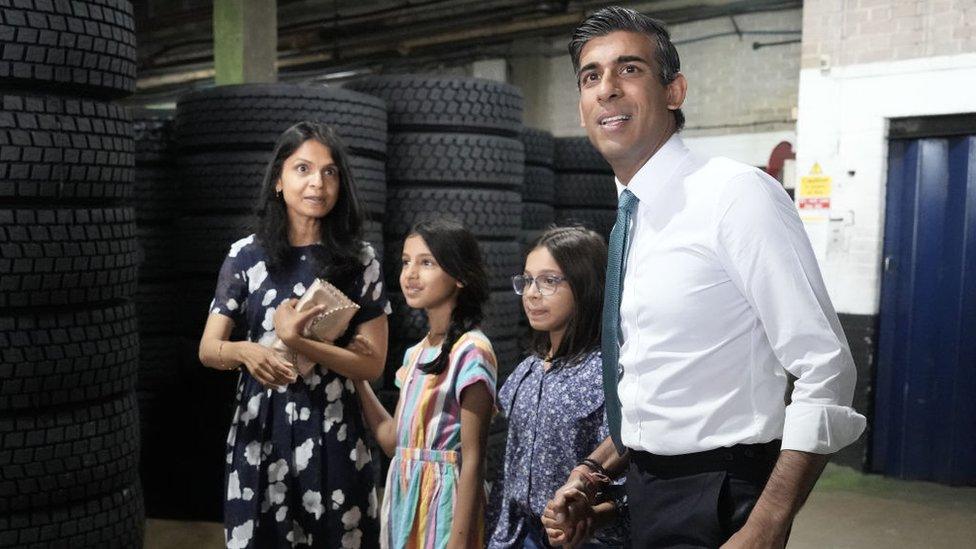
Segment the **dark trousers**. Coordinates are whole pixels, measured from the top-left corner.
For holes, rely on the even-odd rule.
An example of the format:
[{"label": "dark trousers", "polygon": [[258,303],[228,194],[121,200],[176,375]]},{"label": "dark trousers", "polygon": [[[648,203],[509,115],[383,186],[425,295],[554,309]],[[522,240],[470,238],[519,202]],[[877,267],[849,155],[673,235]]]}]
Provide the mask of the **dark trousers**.
[{"label": "dark trousers", "polygon": [[631,522],[631,536],[634,549],[665,548],[718,548],[743,526],[761,493],[778,457],[781,441],[775,440],[765,444],[741,445],[692,454],[673,456],[662,456],[631,450],[630,463],[626,484]]}]

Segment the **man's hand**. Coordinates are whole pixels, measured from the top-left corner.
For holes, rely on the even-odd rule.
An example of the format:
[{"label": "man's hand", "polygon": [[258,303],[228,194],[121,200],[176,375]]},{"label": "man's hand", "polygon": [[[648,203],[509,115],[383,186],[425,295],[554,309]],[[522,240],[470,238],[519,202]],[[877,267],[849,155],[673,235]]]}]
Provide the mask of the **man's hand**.
[{"label": "man's hand", "polygon": [[552,500],[548,502],[541,519],[550,543],[555,546],[568,545],[577,541],[581,532],[587,530],[586,522],[592,522],[591,498],[588,487],[580,475],[571,473],[567,483],[557,490]]}]

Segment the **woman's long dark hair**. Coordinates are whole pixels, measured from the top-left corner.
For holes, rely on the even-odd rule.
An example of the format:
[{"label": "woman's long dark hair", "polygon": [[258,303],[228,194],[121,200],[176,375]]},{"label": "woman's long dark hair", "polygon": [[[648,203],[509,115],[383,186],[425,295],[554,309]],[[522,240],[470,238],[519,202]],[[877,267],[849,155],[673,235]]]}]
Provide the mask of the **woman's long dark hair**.
[{"label": "woman's long dark hair", "polygon": [[417,366],[422,372],[430,374],[441,374],[449,363],[451,350],[459,338],[465,333],[479,326],[483,318],[483,307],[489,297],[489,284],[480,247],[474,235],[458,221],[447,218],[439,218],[416,223],[407,236],[417,235],[421,237],[439,265],[446,273],[463,284],[458,293],[456,305],[451,314],[450,322],[439,354],[433,361]]},{"label": "woman's long dark hair", "polygon": [[305,142],[311,140],[317,141],[329,149],[339,172],[339,191],[336,203],[320,224],[320,238],[325,250],[313,249],[312,254],[321,270],[319,276],[330,280],[334,284],[345,284],[356,273],[363,244],[362,237],[363,215],[357,195],[344,144],[332,128],[319,122],[306,121],[298,123],[284,131],[278,139],[270,162],[266,171],[255,214],[257,218],[256,235],[269,258],[268,271],[271,276],[289,266],[289,262],[294,260],[288,236],[289,222],[285,200],[276,193],[276,185],[282,174],[283,164]]},{"label": "woman's long dark hair", "polygon": [[531,351],[542,358],[551,352],[553,363],[570,364],[582,359],[601,344],[603,303],[608,250],[603,238],[591,230],[576,226],[549,228],[529,247],[529,252],[541,247],[547,249],[560,268],[574,296],[575,306],[559,348],[552,351],[548,333],[533,330]]}]

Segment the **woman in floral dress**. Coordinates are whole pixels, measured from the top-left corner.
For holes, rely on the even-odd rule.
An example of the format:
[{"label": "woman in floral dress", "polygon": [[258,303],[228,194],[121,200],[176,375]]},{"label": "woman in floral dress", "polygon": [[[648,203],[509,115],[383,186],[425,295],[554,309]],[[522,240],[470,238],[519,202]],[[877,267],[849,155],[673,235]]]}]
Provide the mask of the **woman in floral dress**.
[{"label": "woman in floral dress", "polygon": [[[342,143],[329,127],[304,121],[285,131],[277,142],[257,211],[257,232],[232,244],[221,269],[211,310],[200,345],[200,359],[209,368],[240,371],[236,409],[227,439],[226,498],[223,512],[227,548],[313,547],[318,548],[376,547],[378,539],[377,505],[370,452],[364,442],[365,432],[353,382],[380,376],[386,355],[388,305],[378,261],[371,246],[361,240],[362,217]],[[326,279],[360,306],[346,333],[331,345],[301,337],[301,329],[319,309],[298,313],[294,304],[316,278]],[[304,377],[269,349],[276,338],[316,363],[312,373]],[[367,339],[373,352],[366,356],[346,348],[354,337]],[[234,325],[243,322],[248,326],[247,341],[228,341]]]}]

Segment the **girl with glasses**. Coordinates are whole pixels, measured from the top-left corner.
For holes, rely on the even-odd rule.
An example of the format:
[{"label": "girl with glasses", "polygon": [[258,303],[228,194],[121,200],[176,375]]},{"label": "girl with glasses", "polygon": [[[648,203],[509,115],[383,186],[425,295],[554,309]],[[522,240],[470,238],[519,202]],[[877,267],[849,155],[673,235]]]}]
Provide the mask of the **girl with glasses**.
[{"label": "girl with glasses", "polygon": [[[608,246],[595,232],[579,227],[552,228],[542,234],[533,245],[525,260],[524,272],[513,277],[513,289],[521,296],[524,309],[533,330],[532,354],[516,367],[499,391],[498,406],[509,421],[503,479],[492,488],[489,508],[490,548],[548,547],[540,517],[547,503],[574,467],[590,467],[581,463],[609,434],[605,415],[600,346],[603,297]],[[613,547],[626,545],[626,504],[620,484],[614,485],[593,504],[594,520],[589,529],[580,529],[568,546]]]},{"label": "girl with glasses", "polygon": [[[400,284],[407,306],[425,311],[430,330],[425,338],[406,351],[402,364],[394,379],[401,392],[394,417],[386,412],[366,381],[357,383],[365,418],[381,448],[391,457],[381,515],[381,546],[392,548],[454,548],[483,547],[485,506],[484,464],[487,430],[494,405],[497,364],[490,342],[478,327],[483,317],[482,308],[489,295],[489,285],[478,243],[470,231],[455,221],[437,220],[418,223],[404,240]],[[369,341],[359,340],[363,345],[359,350],[369,353]]]}]

